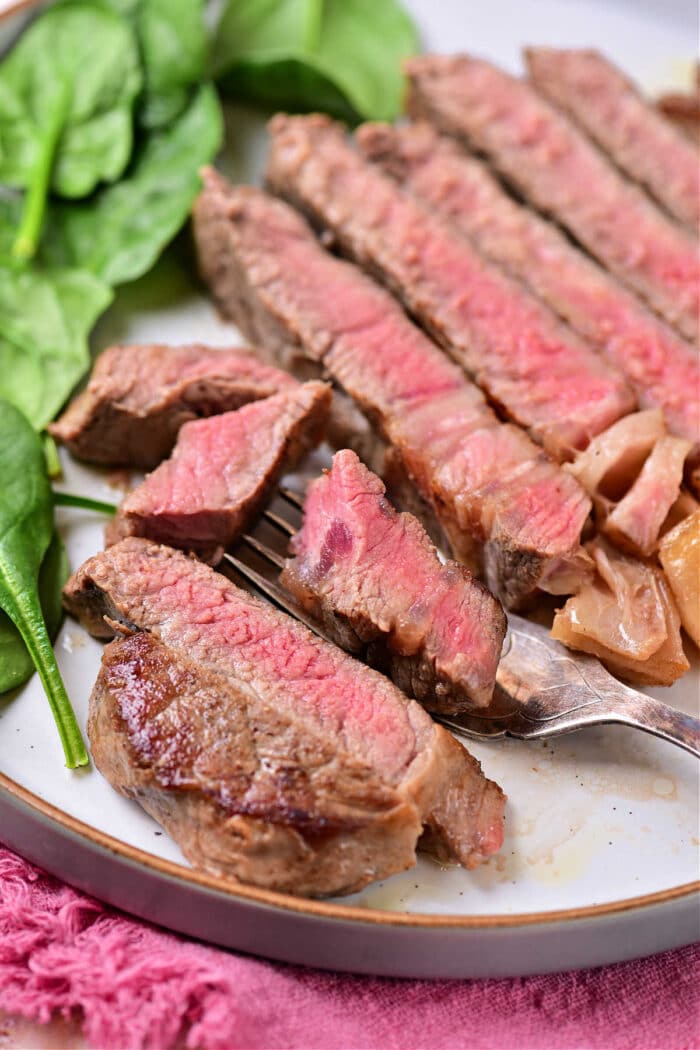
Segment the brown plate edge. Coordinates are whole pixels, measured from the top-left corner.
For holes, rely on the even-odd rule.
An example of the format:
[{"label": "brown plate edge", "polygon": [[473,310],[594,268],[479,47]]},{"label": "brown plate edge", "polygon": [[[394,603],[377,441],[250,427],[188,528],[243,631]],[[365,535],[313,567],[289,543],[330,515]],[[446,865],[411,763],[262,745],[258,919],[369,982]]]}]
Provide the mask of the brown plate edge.
[{"label": "brown plate edge", "polygon": [[689,897],[700,891],[700,879],[665,890],[608,903],[546,912],[520,913],[505,915],[432,915],[391,912],[308,899],[234,883],[161,858],[128,844],[77,819],[31,792],[0,772],[0,790],[58,826],[89,843],[153,874],[253,904],[319,918],[387,926],[397,926],[439,929],[460,929],[513,928],[575,921],[618,915],[631,910],[639,910]]}]

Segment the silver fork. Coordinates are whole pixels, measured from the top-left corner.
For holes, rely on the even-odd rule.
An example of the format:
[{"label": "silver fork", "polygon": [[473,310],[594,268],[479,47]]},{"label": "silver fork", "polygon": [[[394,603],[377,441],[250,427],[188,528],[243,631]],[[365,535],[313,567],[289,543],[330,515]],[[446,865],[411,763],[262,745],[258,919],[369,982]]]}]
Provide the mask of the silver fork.
[{"label": "silver fork", "polygon": [[[700,721],[621,683],[605,669],[597,658],[581,653],[573,654],[550,636],[546,628],[509,612],[507,634],[497,676],[497,685],[493,701],[488,708],[437,718],[446,726],[461,735],[482,740],[506,736],[522,739],[540,739],[556,736],[589,726],[616,723],[636,728],[669,741],[700,758]],[[325,640],[333,641],[316,621],[305,613],[292,596],[276,583],[233,554],[225,554],[225,559],[250,584]],[[254,536],[246,533],[240,542],[278,571],[285,565],[285,556]],[[297,530],[285,516],[269,509],[263,515],[264,520],[288,541]],[[297,511],[303,510],[303,499],[290,489],[281,487],[278,494]]]}]

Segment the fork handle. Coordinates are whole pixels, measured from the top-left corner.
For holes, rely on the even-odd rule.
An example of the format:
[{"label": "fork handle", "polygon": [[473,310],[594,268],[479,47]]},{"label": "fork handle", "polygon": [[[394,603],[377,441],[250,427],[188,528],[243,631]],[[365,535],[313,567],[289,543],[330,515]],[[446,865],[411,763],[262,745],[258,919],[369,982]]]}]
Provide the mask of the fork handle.
[{"label": "fork handle", "polygon": [[683,748],[700,759],[700,721],[692,716],[617,682],[614,697],[602,698],[597,702],[582,705],[569,711],[533,722],[523,715],[512,735],[520,736],[518,729],[528,728],[522,735],[531,738],[559,735],[582,727],[603,724],[620,724],[639,729]]},{"label": "fork handle", "polygon": [[700,759],[700,721],[691,715],[673,708],[660,701],[627,687],[613,706],[615,721],[635,727],[680,746]]}]

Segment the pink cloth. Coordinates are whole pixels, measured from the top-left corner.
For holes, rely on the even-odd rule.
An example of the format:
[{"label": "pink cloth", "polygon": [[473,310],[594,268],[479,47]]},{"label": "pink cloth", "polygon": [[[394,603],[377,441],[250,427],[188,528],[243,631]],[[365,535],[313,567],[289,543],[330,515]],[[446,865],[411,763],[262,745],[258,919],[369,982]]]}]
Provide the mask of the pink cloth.
[{"label": "pink cloth", "polygon": [[561,1050],[584,1047],[605,1050],[686,1050],[700,1046],[698,985],[700,950],[695,947],[598,970],[524,979],[469,981],[405,981],[337,975],[255,960],[190,942],[124,916],[67,887],[0,846],[0,1009],[46,1022],[55,1011],[67,1016],[80,1010],[88,1043],[103,1050],[151,1048],[167,1050],[179,1036],[187,1046],[204,1050],[332,1050],[349,1047],[388,1050],[477,1050]]}]

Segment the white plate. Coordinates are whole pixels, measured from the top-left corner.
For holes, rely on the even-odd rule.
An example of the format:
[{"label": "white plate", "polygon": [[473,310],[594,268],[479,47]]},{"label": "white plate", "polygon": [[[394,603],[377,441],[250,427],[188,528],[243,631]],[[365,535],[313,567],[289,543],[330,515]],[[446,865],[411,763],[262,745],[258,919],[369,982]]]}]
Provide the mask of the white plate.
[{"label": "white plate", "polygon": [[[474,874],[421,859],[416,868],[336,903],[312,904],[272,894],[226,889],[218,881],[192,874],[177,848],[138,807],[117,795],[94,769],[72,773],[64,768],[57,736],[37,679],[0,707],[0,838],[68,880],[134,913],[216,942],[292,961],[385,974],[439,976],[525,973],[609,962],[687,943],[700,935],[693,883],[698,877],[698,763],[689,755],[645,735],[616,727],[593,729],[546,744],[504,741],[469,745],[486,770],[508,793],[507,835],[501,854]],[[517,71],[521,45],[531,42],[600,46],[649,88],[682,82],[694,40],[692,3],[603,4],[540,0],[492,0],[488,5],[413,0],[427,50],[475,50]],[[96,332],[96,350],[118,341],[239,343],[235,328],[222,322],[194,286],[183,259],[170,254],[149,277],[122,291]],[[59,662],[82,726],[102,647],[70,620],[56,642]],[[258,174],[265,146],[258,119],[243,111],[232,114],[224,169],[235,178],[252,180]],[[80,510],[59,517],[73,567],[101,547],[101,520]],[[102,498],[118,500],[104,474],[80,467],[64,456],[66,488]],[[686,711],[698,711],[698,665],[671,689],[649,691]]]}]

